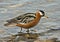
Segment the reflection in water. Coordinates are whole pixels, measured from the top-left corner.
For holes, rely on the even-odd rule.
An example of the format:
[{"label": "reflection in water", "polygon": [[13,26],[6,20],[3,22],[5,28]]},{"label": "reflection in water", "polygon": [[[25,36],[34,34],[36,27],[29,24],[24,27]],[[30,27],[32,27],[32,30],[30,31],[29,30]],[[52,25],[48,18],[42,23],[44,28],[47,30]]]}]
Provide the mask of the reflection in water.
[{"label": "reflection in water", "polygon": [[[22,42],[22,41],[26,42],[24,41],[29,42],[35,42],[40,41],[38,42],[42,41],[41,42],[47,41],[46,42],[50,41],[48,42],[54,42],[58,39],[56,38],[49,39],[51,38],[47,39],[49,38],[44,39],[40,38],[42,37],[38,38],[40,35],[40,33],[32,33],[34,34],[30,33],[20,33],[20,34],[9,36],[11,37],[5,37],[0,40],[1,41],[6,40],[4,41],[9,42]],[[3,39],[4,40],[2,40],[2,39]]]}]

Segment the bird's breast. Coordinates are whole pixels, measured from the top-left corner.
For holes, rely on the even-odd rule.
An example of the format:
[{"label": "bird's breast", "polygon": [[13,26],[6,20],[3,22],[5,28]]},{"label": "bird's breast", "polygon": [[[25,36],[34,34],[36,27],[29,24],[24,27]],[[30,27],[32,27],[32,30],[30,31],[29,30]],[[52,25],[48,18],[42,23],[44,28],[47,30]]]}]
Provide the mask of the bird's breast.
[{"label": "bird's breast", "polygon": [[26,23],[22,23],[15,25],[21,27],[22,27],[26,29],[27,29],[36,25],[37,25],[41,17],[39,13],[37,13],[36,16],[35,20],[34,18],[33,21]]}]

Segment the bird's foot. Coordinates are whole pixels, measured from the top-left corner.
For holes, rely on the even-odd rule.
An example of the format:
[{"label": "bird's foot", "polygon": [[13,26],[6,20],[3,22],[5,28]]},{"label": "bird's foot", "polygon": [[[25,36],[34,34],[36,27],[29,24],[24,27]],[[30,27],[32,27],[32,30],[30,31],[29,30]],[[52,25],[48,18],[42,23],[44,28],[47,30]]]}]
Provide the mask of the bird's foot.
[{"label": "bird's foot", "polygon": [[25,31],[28,33],[29,33],[29,30]]},{"label": "bird's foot", "polygon": [[24,33],[22,32],[17,32],[20,33]]},{"label": "bird's foot", "polygon": [[29,31],[37,32],[37,30],[31,30]]}]

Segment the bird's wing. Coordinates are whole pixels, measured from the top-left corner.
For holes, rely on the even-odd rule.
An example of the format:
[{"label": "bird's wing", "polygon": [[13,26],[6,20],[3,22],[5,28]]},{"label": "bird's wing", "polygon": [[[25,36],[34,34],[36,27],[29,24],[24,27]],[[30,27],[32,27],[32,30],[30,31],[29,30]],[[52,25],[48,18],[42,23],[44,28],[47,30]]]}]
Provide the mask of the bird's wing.
[{"label": "bird's wing", "polygon": [[[35,13],[25,13],[26,14],[21,15],[14,18],[6,21],[10,23],[19,23],[19,22],[26,23],[27,22],[27,19],[28,21],[32,21],[35,18]],[[29,19],[29,20],[28,19]]]},{"label": "bird's wing", "polygon": [[26,14],[18,16],[19,17],[16,17],[18,21],[20,21],[22,23],[26,23],[33,20],[35,17],[35,13],[26,13]]}]

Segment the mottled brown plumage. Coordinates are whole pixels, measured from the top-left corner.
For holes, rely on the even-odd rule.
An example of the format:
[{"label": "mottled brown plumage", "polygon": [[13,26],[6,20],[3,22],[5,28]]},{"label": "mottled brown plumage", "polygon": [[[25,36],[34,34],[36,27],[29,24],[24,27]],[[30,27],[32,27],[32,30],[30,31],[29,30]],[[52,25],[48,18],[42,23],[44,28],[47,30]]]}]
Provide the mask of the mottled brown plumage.
[{"label": "mottled brown plumage", "polygon": [[36,25],[37,25],[41,18],[41,17],[45,16],[45,15],[44,11],[40,10],[35,13],[27,13],[14,18],[6,21],[9,23],[5,24],[5,26],[8,26],[14,24],[12,25],[16,24],[14,25],[22,28],[20,29],[25,28],[23,29],[28,29],[35,26]]}]

